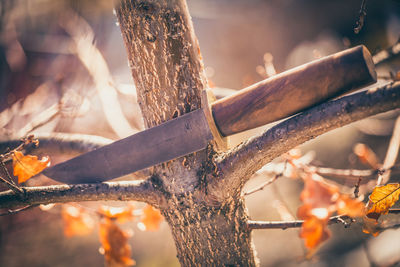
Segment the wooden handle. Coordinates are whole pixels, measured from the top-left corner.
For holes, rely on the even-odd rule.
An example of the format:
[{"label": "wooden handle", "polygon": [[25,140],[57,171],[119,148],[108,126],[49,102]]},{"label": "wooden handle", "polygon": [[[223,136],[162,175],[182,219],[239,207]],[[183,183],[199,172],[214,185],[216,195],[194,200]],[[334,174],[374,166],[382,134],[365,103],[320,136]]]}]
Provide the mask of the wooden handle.
[{"label": "wooden handle", "polygon": [[264,125],[271,122],[290,116],[312,106],[351,90],[376,82],[377,77],[371,55],[363,45],[346,50],[300,66],[262,81],[244,89],[233,95],[214,102],[211,107],[212,112],[215,123],[223,136],[227,136]]}]

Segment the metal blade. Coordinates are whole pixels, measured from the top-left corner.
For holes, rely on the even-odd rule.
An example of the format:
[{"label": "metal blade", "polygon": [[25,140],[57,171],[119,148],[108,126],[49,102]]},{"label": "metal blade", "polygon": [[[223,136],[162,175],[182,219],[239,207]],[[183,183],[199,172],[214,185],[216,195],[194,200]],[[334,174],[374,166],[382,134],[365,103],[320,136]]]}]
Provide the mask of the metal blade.
[{"label": "metal blade", "polygon": [[204,114],[203,110],[199,109],[167,122],[155,127],[151,128],[115,142],[44,170],[43,173],[50,178],[65,183],[91,183],[100,182],[125,175],[166,161],[198,151],[205,148],[207,144],[213,137]]}]

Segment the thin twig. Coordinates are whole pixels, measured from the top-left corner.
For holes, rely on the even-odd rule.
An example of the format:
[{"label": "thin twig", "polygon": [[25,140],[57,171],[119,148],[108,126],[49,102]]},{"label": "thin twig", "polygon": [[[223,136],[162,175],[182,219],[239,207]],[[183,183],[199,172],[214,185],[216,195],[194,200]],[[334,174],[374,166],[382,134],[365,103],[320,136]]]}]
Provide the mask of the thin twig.
[{"label": "thin twig", "polygon": [[387,169],[389,170],[385,172],[381,174],[380,173],[377,183],[377,185],[386,184],[389,180],[391,171],[388,169],[391,167],[395,164],[400,146],[400,115],[396,120],[394,127],[392,136],[388,146],[387,152],[384,161],[383,165],[383,169]]},{"label": "thin twig", "polygon": [[357,199],[359,196],[359,192],[360,186],[362,179],[361,177],[360,177],[357,182],[354,189],[354,197]]},{"label": "thin twig", "polygon": [[276,210],[279,214],[282,220],[294,220],[296,216],[295,213],[292,212],[285,198],[286,197],[283,197],[279,190],[279,187],[275,184],[273,184],[272,187],[273,192],[275,196],[274,206]]},{"label": "thin twig", "polygon": [[385,173],[389,171],[393,172],[398,173],[400,172],[400,165],[396,165],[386,169],[374,169],[367,170],[345,169],[337,169],[333,168],[321,167],[310,165],[308,166],[310,170],[315,172],[323,176],[328,176],[338,178],[353,179],[358,181],[360,178],[364,180],[369,179],[375,178],[376,176],[377,175]]},{"label": "thin twig", "polygon": [[365,18],[367,14],[366,11],[366,0],[362,0],[361,7],[359,12],[359,16],[357,21],[356,24],[356,28],[355,26],[354,31],[357,35],[360,32],[364,24]]},{"label": "thin twig", "polygon": [[[290,228],[297,228],[301,227],[304,222],[303,220],[289,221],[252,221],[250,220],[246,223],[250,230],[261,229],[280,229],[284,230]],[[344,220],[351,219],[349,216],[345,215],[337,215],[339,216],[334,216],[329,218],[328,224],[342,223],[346,228],[349,227],[350,224]],[[389,213],[394,214],[400,214],[400,209],[391,209],[390,208]]]},{"label": "thin twig", "polygon": [[[284,230],[290,228],[297,228],[301,227],[304,222],[303,220],[297,220],[295,221],[249,221],[248,220],[247,225],[250,230],[261,229],[280,229]],[[343,220],[348,219],[349,219],[349,217],[344,215],[339,215],[341,216],[334,216],[330,218],[329,219],[328,224],[341,223],[342,223],[347,227],[348,227],[348,223]]]},{"label": "thin twig", "polygon": [[[5,162],[10,159],[15,151],[21,151],[27,147],[31,144],[38,146],[38,140],[34,138],[34,135],[30,135],[24,138],[20,138],[17,140],[13,140],[12,144],[6,144],[2,146],[5,146],[7,148],[8,152],[1,154],[1,158],[0,160],[3,162]],[[17,146],[17,147],[11,150],[8,148],[13,146]],[[0,148],[2,147],[1,140],[0,142]]]},{"label": "thin twig", "polygon": [[13,179],[12,179],[10,174],[2,158],[2,156],[0,156],[0,163],[1,167],[5,173],[8,179],[8,181],[14,185],[16,185]]},{"label": "thin twig", "polygon": [[24,194],[24,193],[23,189],[22,189],[16,185],[10,182],[6,179],[0,176],[0,181],[4,182],[7,186],[10,189],[16,194],[20,195],[18,196],[23,196]]},{"label": "thin twig", "polygon": [[16,136],[24,136],[38,128],[48,123],[58,116],[60,113],[60,104],[56,103],[58,104],[54,104],[42,112],[34,118],[17,132]]},{"label": "thin twig", "polygon": [[374,55],[373,56],[373,61],[376,66],[377,66],[399,55],[400,53],[400,37],[397,42],[393,45],[390,47],[379,52]]},{"label": "thin twig", "polygon": [[378,170],[367,170],[345,169],[338,169],[326,167],[322,167],[309,165],[309,169],[314,172],[322,176],[328,176],[337,178],[341,178],[358,180],[360,178],[365,179],[369,178],[369,179],[374,177],[378,174]]},{"label": "thin twig", "polygon": [[26,206],[18,209],[12,210],[7,210],[6,212],[2,213],[0,213],[0,216],[3,216],[10,215],[18,213],[22,211],[26,211],[26,210],[39,206],[37,205],[28,205]]},{"label": "thin twig", "polygon": [[389,209],[388,213],[393,214],[400,214],[400,208],[392,208],[394,209]]},{"label": "thin twig", "polygon": [[282,176],[285,170],[287,165],[287,161],[286,160],[284,170],[280,173],[276,174],[275,176],[264,183],[255,188],[252,189],[244,193],[244,196],[246,196],[262,190],[267,186],[271,184],[275,181]]},{"label": "thin twig", "polygon": [[278,174],[277,174],[272,178],[260,185],[255,188],[252,189],[244,193],[244,196],[246,196],[262,190],[267,186],[271,184],[284,174],[280,173]]},{"label": "thin twig", "polygon": [[23,189],[16,185],[11,176],[4,162],[5,159],[9,157],[16,151],[21,150],[28,145],[32,143],[37,144],[37,140],[34,140],[33,134],[27,137],[28,138],[21,139],[22,143],[16,148],[7,153],[3,154],[0,155],[0,166],[2,170],[3,170],[7,177],[7,179],[3,177],[0,176],[0,181],[4,182],[16,195],[17,193],[22,200],[23,198],[25,193]]}]

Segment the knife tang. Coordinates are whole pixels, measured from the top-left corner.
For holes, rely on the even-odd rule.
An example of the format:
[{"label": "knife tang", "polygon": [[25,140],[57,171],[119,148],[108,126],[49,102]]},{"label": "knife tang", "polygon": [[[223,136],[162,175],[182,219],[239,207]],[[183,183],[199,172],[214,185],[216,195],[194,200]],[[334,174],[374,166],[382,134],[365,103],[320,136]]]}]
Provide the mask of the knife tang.
[{"label": "knife tang", "polygon": [[365,46],[358,46],[300,66],[262,81],[242,90],[231,96],[218,100],[211,105],[212,114],[216,125],[223,136],[227,136],[261,126],[266,124],[292,115],[326,100],[355,89],[376,82],[377,77],[371,55]]}]

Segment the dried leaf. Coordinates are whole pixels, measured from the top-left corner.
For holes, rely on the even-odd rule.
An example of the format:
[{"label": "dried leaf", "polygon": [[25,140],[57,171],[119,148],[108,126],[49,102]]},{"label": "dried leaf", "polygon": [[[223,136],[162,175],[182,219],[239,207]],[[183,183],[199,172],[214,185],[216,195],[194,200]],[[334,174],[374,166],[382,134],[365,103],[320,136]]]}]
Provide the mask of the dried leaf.
[{"label": "dried leaf", "polygon": [[86,213],[84,209],[69,205],[62,205],[62,216],[64,223],[64,232],[65,236],[69,237],[78,235],[80,236],[90,234],[94,226],[94,222],[91,216],[87,213]]},{"label": "dried leaf", "polygon": [[373,219],[377,220],[380,216],[380,215],[387,214],[390,207],[391,207],[399,200],[400,192],[400,183],[393,183],[382,186],[375,187],[373,191],[369,197],[369,201],[367,205],[367,217]]},{"label": "dried leaf", "polygon": [[44,157],[40,160],[38,160],[37,156],[26,155],[26,157],[22,152],[16,151],[13,154],[12,159],[13,157],[13,162],[14,176],[18,176],[18,183],[22,183],[26,181],[32,177],[33,176],[39,173],[44,169],[50,165],[50,160],[48,157]]},{"label": "dried leaf", "polygon": [[146,206],[143,210],[143,215],[140,222],[138,226],[141,230],[152,231],[157,231],[163,219],[163,217],[160,212],[160,211],[154,208],[150,205],[146,205]]},{"label": "dried leaf", "polygon": [[337,213],[342,215],[343,214],[347,215],[354,218],[355,217],[360,217],[365,215],[365,207],[364,203],[356,199],[352,199],[347,195],[340,195],[340,196],[337,202]]},{"label": "dried leaf", "polygon": [[305,220],[302,226],[300,234],[300,237],[304,239],[305,241],[305,245],[308,249],[312,249],[316,248],[319,244],[328,239],[331,235],[329,230],[327,227],[328,219],[320,219],[315,216],[311,216]]},{"label": "dried leaf", "polygon": [[380,226],[377,220],[375,219],[367,218],[369,217],[365,216],[363,218],[363,229],[362,229],[364,233],[373,235],[374,237],[379,235],[380,232],[379,227]]},{"label": "dried leaf", "polygon": [[128,234],[121,230],[115,222],[107,218],[106,218],[101,221],[99,230],[100,240],[103,248],[105,259],[107,266],[130,266],[135,265],[135,261],[131,257],[131,248],[128,242]]},{"label": "dried leaf", "polygon": [[117,207],[101,206],[99,209],[99,213],[109,219],[115,220],[120,223],[124,223],[128,221],[132,220],[136,217],[133,215],[134,207],[133,205],[127,205],[129,206],[121,207]]},{"label": "dried leaf", "polygon": [[330,234],[327,225],[330,217],[333,213],[337,212],[342,215],[345,214],[352,217],[361,216],[364,214],[364,207],[363,203],[357,200],[353,199],[346,195],[340,194],[339,189],[337,186],[326,183],[322,177],[316,174],[310,174],[305,179],[305,184],[304,189],[301,194],[300,198],[303,203],[299,208],[297,213],[298,217],[304,220],[300,233],[300,237],[304,239],[306,247],[310,250],[314,249],[325,240],[329,238]]},{"label": "dried leaf", "polygon": [[[323,219],[336,210],[336,202],[339,196],[339,189],[335,186],[326,183],[322,177],[316,174],[309,174],[305,179],[304,191],[301,192],[300,199],[309,210],[305,213],[299,214],[300,218],[308,216],[313,213],[316,213],[319,218]],[[325,212],[321,211],[321,209],[325,209]],[[317,211],[311,211],[317,208]]]}]

